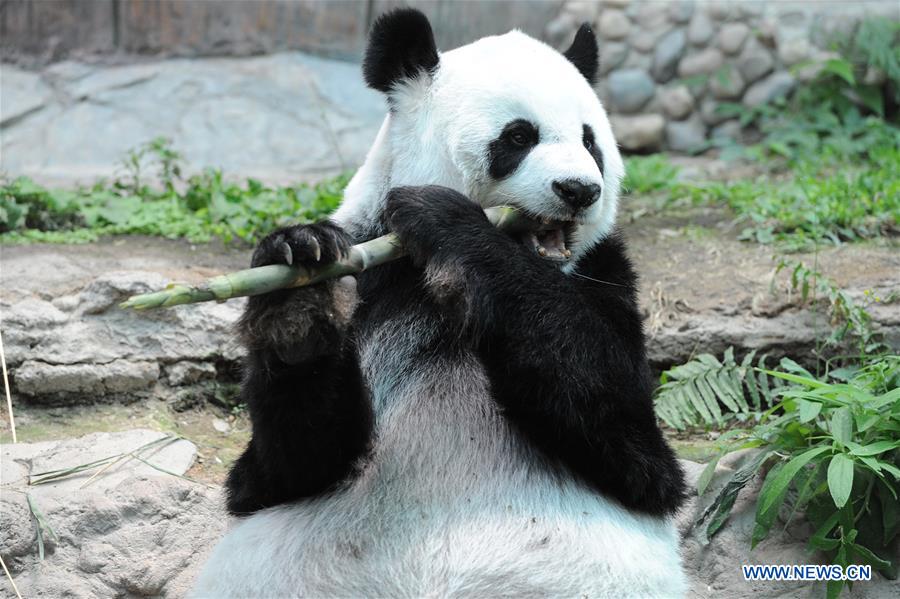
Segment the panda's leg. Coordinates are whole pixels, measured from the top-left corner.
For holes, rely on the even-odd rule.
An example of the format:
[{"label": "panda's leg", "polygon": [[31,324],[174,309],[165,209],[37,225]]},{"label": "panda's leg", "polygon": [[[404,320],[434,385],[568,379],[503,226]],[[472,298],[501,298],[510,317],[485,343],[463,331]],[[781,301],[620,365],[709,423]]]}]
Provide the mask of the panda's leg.
[{"label": "panda's leg", "polygon": [[461,327],[478,350],[490,376],[492,392],[508,419],[538,447],[605,493],[614,496],[631,509],[657,515],[672,513],[684,499],[683,473],[656,423],[651,398],[652,388],[635,288],[636,278],[621,243],[613,237],[592,248],[577,264],[578,275],[564,274],[558,266],[491,226],[477,204],[446,187],[392,189],[386,208],[386,218],[416,263],[425,267],[427,285],[449,314],[461,317]]},{"label": "panda's leg", "polygon": [[[226,484],[229,512],[239,515],[325,491],[351,474],[354,466],[367,450],[372,427],[371,405],[359,368],[350,325],[356,301],[355,280],[348,277],[338,281],[251,297],[238,327],[248,351],[241,397],[248,407],[252,425],[252,440],[231,470]],[[351,241],[340,228],[330,223],[279,229],[264,239],[254,253],[252,265],[331,261],[347,250]]]}]

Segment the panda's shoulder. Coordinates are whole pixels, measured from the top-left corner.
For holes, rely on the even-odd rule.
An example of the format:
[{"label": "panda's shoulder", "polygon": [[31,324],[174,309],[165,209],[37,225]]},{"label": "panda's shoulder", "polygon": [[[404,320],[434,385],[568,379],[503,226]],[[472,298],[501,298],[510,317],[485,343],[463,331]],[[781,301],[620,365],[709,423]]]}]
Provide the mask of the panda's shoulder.
[{"label": "panda's shoulder", "polygon": [[638,278],[628,251],[626,238],[620,229],[616,229],[592,245],[578,261],[576,270],[579,274],[601,277],[605,281],[626,287],[632,291],[636,290]]}]

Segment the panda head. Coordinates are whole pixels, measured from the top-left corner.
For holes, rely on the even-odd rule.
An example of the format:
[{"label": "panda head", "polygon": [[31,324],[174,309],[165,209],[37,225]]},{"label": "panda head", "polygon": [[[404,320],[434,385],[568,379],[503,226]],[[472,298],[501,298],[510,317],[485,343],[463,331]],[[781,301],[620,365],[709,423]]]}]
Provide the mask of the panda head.
[{"label": "panda head", "polygon": [[404,185],[444,185],[456,189],[484,207],[510,204],[552,224],[550,230],[531,237],[530,242],[545,249],[543,254],[552,259],[580,253],[608,234],[614,225],[619,187],[624,168],[605,112],[592,87],[598,68],[598,47],[593,33],[587,23],[579,29],[572,45],[564,54],[518,31],[482,39],[449,52],[438,53],[429,20],[415,9],[399,9],[381,16],[373,25],[363,67],[367,85],[387,95],[390,112],[364,166],[348,188],[346,201],[380,205],[389,188]]}]

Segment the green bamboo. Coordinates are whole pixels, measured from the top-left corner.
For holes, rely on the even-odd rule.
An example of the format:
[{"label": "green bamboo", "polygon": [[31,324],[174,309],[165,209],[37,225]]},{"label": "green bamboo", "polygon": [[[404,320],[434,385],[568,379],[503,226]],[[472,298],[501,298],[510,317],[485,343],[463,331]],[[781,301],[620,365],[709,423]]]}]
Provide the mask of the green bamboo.
[{"label": "green bamboo", "polygon": [[[344,259],[328,264],[318,264],[307,267],[300,265],[272,265],[247,269],[210,278],[204,284],[197,286],[175,283],[169,284],[164,290],[133,296],[121,303],[119,307],[140,310],[211,301],[222,301],[233,298],[263,294],[280,289],[299,287],[342,276],[360,273],[368,269],[402,257],[405,253],[395,234],[389,234],[352,246]],[[519,211],[510,207],[503,206],[485,209],[485,213],[491,223],[503,231],[525,230],[533,223]]]}]

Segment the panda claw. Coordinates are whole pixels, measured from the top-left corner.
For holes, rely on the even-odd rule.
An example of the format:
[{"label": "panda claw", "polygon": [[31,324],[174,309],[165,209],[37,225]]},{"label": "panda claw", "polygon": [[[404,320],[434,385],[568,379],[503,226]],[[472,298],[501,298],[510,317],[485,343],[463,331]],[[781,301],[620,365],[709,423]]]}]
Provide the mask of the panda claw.
[{"label": "panda claw", "polygon": [[293,264],[293,254],[292,250],[290,246],[287,242],[282,242],[280,249],[284,259],[285,263],[289,266]]},{"label": "panda claw", "polygon": [[310,242],[311,247],[312,245],[315,261],[318,262],[321,260],[321,247],[318,241],[315,237],[311,237]]}]

